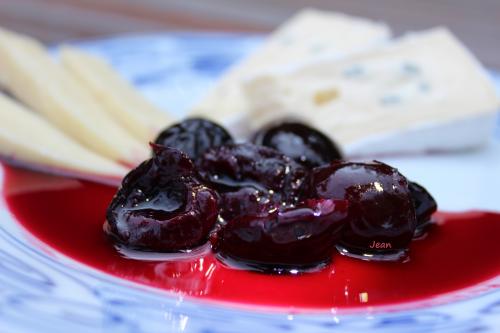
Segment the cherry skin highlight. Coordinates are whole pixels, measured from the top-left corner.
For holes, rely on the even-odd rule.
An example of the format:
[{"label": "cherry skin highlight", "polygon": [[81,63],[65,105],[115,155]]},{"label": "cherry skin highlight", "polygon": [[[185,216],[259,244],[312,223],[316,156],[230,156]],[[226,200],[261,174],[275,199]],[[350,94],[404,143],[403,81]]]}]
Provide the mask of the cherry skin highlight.
[{"label": "cherry skin highlight", "polygon": [[315,168],[312,173],[310,183],[310,195],[320,198],[348,200],[349,204],[349,211],[348,222],[339,243],[343,253],[375,259],[386,260],[401,259],[406,255],[406,251],[412,239],[417,223],[415,209],[406,178],[394,168],[380,162],[360,163],[338,161],[323,167]]},{"label": "cherry skin highlight", "polygon": [[151,251],[165,251],[169,252],[187,249],[201,244],[206,241],[209,232],[216,222],[218,211],[216,193],[204,185],[198,180],[193,163],[186,154],[178,150],[153,144],[154,156],[140,165],[129,173],[124,179],[121,187],[117,192],[107,210],[105,229],[106,233],[117,241],[129,247]]},{"label": "cherry skin highlight", "polygon": [[308,168],[318,167],[329,163],[342,157],[340,150],[326,135],[315,129],[302,123],[296,122],[283,122],[266,127],[255,133],[252,141],[256,144],[273,148]]},{"label": "cherry skin highlight", "polygon": [[207,149],[234,142],[231,135],[221,126],[209,120],[200,118],[188,118],[179,123],[171,126],[162,131],[155,140],[156,144],[172,147],[180,150],[184,152],[193,160],[198,159]]}]

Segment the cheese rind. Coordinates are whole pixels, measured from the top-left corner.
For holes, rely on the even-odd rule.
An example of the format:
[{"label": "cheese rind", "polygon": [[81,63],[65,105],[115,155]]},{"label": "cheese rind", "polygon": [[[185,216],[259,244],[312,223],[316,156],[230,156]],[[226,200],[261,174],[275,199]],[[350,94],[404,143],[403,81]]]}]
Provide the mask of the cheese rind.
[{"label": "cheese rind", "polygon": [[336,57],[341,58],[354,52],[387,41],[391,34],[389,28],[384,24],[338,13],[321,11],[313,9],[304,9],[283,24],[253,53],[247,58],[233,67],[220,79],[212,90],[198,103],[194,106],[191,112],[194,115],[201,115],[229,125],[237,122],[241,115],[248,111],[248,105],[241,86],[246,76],[268,71],[277,66],[315,58],[326,54]]},{"label": "cheese rind", "polygon": [[87,90],[110,116],[114,118],[118,122],[139,140],[146,144],[150,141],[154,140],[156,135],[164,128],[171,124],[174,119],[167,114],[158,109],[148,101],[132,86],[124,79],[107,63],[102,59],[69,46],[65,46],[60,49],[60,59],[61,63],[70,75],[81,84],[83,88]]},{"label": "cheese rind", "polygon": [[[484,143],[491,134],[490,126],[476,126],[468,144],[460,139],[461,126],[449,127],[444,124],[481,118],[480,125],[486,120],[492,124],[499,102],[493,85],[480,65],[467,49],[447,29],[437,28],[426,32],[408,35],[390,44],[343,59],[325,59],[296,67],[279,70],[255,77],[247,81],[244,88],[252,109],[246,120],[255,129],[270,121],[289,116],[303,119],[328,134],[346,150],[355,153],[370,151],[374,154],[447,149],[469,148],[475,144]],[[401,139],[402,133],[419,132],[424,126],[427,140],[416,142]],[[440,130],[445,128],[452,133],[444,139]],[[318,101],[318,96],[324,96],[327,91],[331,99]]]},{"label": "cheese rind", "polygon": [[128,169],[87,149],[76,142],[38,115],[6,96],[0,93],[0,141],[0,156],[8,162],[30,167],[34,169],[53,170],[59,170],[64,173],[76,175],[86,178],[120,179],[127,173]]},{"label": "cheese rind", "polygon": [[470,117],[460,118],[449,121],[433,123],[428,123],[410,127],[406,129],[370,136],[355,142],[344,147],[344,153],[348,156],[360,156],[365,157],[374,156],[388,156],[398,154],[409,154],[430,153],[449,152],[466,150],[479,148],[487,144],[490,140],[496,125],[497,114],[493,112]]},{"label": "cheese rind", "polygon": [[44,47],[34,39],[1,29],[0,30],[0,70],[2,77],[0,81],[4,88],[25,104],[42,115],[61,130],[95,152],[114,160],[134,165],[148,157],[149,153],[147,145],[141,144],[116,123],[80,85],[60,66],[53,61]]}]

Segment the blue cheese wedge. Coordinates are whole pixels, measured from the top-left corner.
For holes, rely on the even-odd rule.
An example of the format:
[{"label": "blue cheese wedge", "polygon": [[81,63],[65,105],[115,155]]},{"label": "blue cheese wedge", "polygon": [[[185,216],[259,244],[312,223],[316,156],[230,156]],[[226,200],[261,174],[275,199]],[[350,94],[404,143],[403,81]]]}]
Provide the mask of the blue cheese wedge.
[{"label": "blue cheese wedge", "polygon": [[301,11],[282,25],[250,56],[229,70],[227,74],[217,82],[215,86],[192,110],[192,115],[201,115],[229,125],[237,123],[240,116],[247,112],[247,103],[241,89],[242,83],[247,76],[266,71],[274,67],[327,55],[339,58],[387,41],[391,35],[389,28],[384,24],[342,14],[311,9],[306,9]]},{"label": "blue cheese wedge", "polygon": [[499,102],[494,86],[477,60],[449,31],[443,28],[436,28],[425,32],[411,34],[389,44],[342,59],[324,59],[255,76],[244,84],[244,90],[251,109],[246,121],[255,129],[265,123],[281,118],[290,117],[302,119],[323,131],[339,143],[348,155],[368,155],[464,149],[480,146],[487,142],[493,130]]}]

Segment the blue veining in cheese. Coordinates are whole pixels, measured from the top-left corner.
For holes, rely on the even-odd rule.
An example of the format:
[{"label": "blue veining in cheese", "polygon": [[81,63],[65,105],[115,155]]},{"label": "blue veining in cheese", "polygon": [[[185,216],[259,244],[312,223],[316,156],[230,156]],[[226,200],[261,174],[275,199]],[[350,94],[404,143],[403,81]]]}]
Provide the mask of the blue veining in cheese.
[{"label": "blue veining in cheese", "polygon": [[211,118],[230,126],[233,131],[237,131],[238,121],[248,113],[248,104],[242,89],[243,83],[246,77],[264,73],[277,67],[308,60],[327,55],[342,58],[363,49],[367,49],[388,41],[391,35],[390,30],[384,23],[376,22],[343,14],[312,9],[304,9],[295,15],[281,26],[252,54],[241,62],[235,65],[193,109],[191,114]]},{"label": "blue veining in cheese", "polygon": [[400,103],[402,102],[402,100],[401,96],[394,94],[392,95],[387,95],[383,96],[380,100],[380,103],[385,106],[388,106]]},{"label": "blue veining in cheese", "polygon": [[360,65],[355,65],[351,67],[350,67],[343,71],[343,73],[344,77],[349,78],[354,78],[362,76],[364,74],[366,74],[365,69]]}]

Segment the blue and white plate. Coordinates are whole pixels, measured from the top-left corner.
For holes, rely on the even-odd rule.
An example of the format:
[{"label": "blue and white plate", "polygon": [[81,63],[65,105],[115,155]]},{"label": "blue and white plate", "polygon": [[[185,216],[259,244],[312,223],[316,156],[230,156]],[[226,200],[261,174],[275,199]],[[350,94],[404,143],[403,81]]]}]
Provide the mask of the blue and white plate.
[{"label": "blue and white plate", "polygon": [[[21,228],[0,197],[0,332],[135,332],[188,332],[211,333],[234,332],[409,332],[500,332],[500,280],[489,281],[488,291],[481,291],[481,284],[471,293],[460,291],[443,304],[425,307],[408,305],[403,307],[393,306],[381,311],[369,308],[361,311],[345,313],[333,310],[329,313],[313,314],[296,314],[248,310],[193,300],[120,280],[80,264],[52,250],[31,236]],[[184,33],[179,34],[136,36],[78,43],[82,47],[105,57],[154,102],[176,112],[179,116],[200,97],[226,68],[256,47],[261,41],[262,37],[245,35],[203,34]],[[443,210],[485,209],[499,211],[498,192],[500,185],[500,130],[490,146],[482,150],[460,154],[411,157],[385,159],[410,177],[424,183],[435,196]],[[0,186],[4,178],[0,168]]]}]

